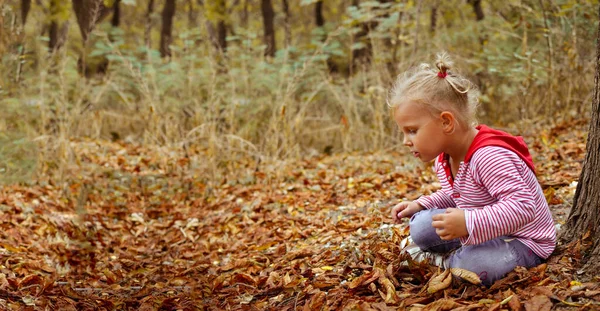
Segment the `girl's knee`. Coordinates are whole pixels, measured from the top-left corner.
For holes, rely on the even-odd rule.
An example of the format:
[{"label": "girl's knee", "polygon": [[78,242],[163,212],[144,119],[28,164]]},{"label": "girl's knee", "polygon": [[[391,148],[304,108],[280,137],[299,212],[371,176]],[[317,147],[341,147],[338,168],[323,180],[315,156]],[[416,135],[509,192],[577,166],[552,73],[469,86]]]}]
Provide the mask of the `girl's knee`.
[{"label": "girl's knee", "polygon": [[453,255],[449,257],[446,263],[449,268],[461,268],[473,272],[478,275],[484,285],[489,286],[498,280],[502,278],[516,267],[519,263],[519,254],[515,252],[504,242],[494,243],[497,241],[491,241],[486,245],[466,246],[456,251]]},{"label": "girl's knee", "polygon": [[432,221],[430,213],[428,210],[424,210],[417,213],[412,216],[409,222],[410,228],[410,235],[414,243],[422,249],[426,248],[428,243],[431,238],[431,234],[434,233],[435,235],[435,231],[432,227]]},{"label": "girl's knee", "polygon": [[410,234],[413,241],[421,250],[425,251],[440,252],[445,253],[461,245],[458,240],[447,241],[443,240],[437,235],[435,228],[432,227],[432,215],[445,212],[443,209],[436,209],[434,210],[424,210],[413,215],[410,221]]}]

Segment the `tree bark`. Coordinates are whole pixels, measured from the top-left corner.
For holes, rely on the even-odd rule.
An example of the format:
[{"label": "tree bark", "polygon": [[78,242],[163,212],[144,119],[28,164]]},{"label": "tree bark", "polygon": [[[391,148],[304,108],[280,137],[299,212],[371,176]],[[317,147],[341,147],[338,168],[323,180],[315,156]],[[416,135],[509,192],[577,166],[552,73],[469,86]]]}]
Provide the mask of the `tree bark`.
[{"label": "tree bark", "polygon": [[27,17],[31,7],[31,0],[22,0],[21,3],[21,19],[22,25],[25,25],[26,23]]},{"label": "tree bark", "polygon": [[424,0],[416,0],[418,1],[415,19],[415,29],[414,42],[412,54],[413,58],[415,56],[419,48],[419,39],[418,41],[420,34],[420,23],[419,23],[421,12],[423,1]]},{"label": "tree bark", "polygon": [[194,1],[192,0],[187,0],[188,5],[189,9],[188,14],[188,27],[190,28],[194,28],[198,26],[197,23],[197,12],[194,6]]},{"label": "tree bark", "polygon": [[265,46],[266,44],[265,56],[274,57],[276,49],[275,42],[274,17],[274,12],[271,0],[261,0],[261,8],[263,19],[264,41]]},{"label": "tree bark", "polygon": [[430,26],[430,33],[434,34],[437,27],[437,12],[438,10],[437,3],[431,7]]},{"label": "tree bark", "polygon": [[223,52],[225,52],[227,48],[227,40],[226,42],[227,30],[224,18],[218,21],[217,26],[218,49]]},{"label": "tree bark", "polygon": [[227,48],[227,40],[226,42],[227,29],[225,19],[227,12],[225,0],[213,0],[203,4],[200,0],[198,3],[204,6],[205,11],[209,13],[205,14],[206,20],[206,26],[210,40],[216,50],[221,53],[225,53]]},{"label": "tree bark", "polygon": [[154,0],[149,0],[146,12],[146,22],[144,34],[144,41],[147,48],[150,49],[151,47],[151,40],[152,20],[152,16],[154,9]]},{"label": "tree bark", "polygon": [[166,0],[163,8],[162,15],[162,26],[161,30],[160,51],[161,57],[170,57],[171,53],[170,46],[172,42],[172,32],[173,18],[175,13],[176,7],[175,0]]},{"label": "tree bark", "polygon": [[249,7],[249,1],[251,0],[244,0],[241,22],[242,26],[244,29],[248,29],[248,25]]},{"label": "tree bark", "polygon": [[53,52],[61,48],[65,43],[68,32],[69,27],[68,22],[60,22],[55,20],[50,23],[49,32],[49,49]]},{"label": "tree bark", "polygon": [[[323,28],[325,24],[325,19],[323,15],[323,2],[324,1],[320,0],[315,3],[315,12],[314,10],[315,18],[315,23],[317,27],[322,28],[324,34],[322,40],[326,40],[327,36],[325,33],[325,29]],[[338,70],[337,65],[333,62],[331,58],[327,58],[326,64],[330,72],[337,72]]]},{"label": "tree bark", "polygon": [[317,27],[320,27],[324,26],[325,22],[324,17],[322,12],[323,10],[323,2],[324,1],[320,0],[315,3],[315,20]]},{"label": "tree bark", "polygon": [[113,13],[111,21],[111,25],[114,27],[119,27],[120,23],[120,4],[121,0],[115,0],[114,4],[113,5]]},{"label": "tree bark", "polygon": [[291,29],[290,18],[289,5],[288,0],[282,0],[284,15],[284,40],[285,46],[286,48],[290,46],[291,44]]},{"label": "tree bark", "polygon": [[[560,235],[560,241],[564,243],[573,242],[587,237],[591,243],[591,248],[585,252],[589,255],[582,257],[583,270],[589,275],[597,275],[600,267],[600,218],[598,214],[600,213],[600,21],[598,25],[598,36],[597,40],[595,84],[592,100],[592,112],[586,149],[587,151],[574,198],[573,205],[568,218]],[[598,13],[600,19],[600,7]]]},{"label": "tree bark", "polygon": [[85,45],[89,37],[89,35],[97,23],[101,21],[111,12],[110,8],[105,7],[103,0],[72,0],[73,7],[83,40]]},{"label": "tree bark", "polygon": [[67,20],[63,21],[60,17],[63,13],[62,10],[65,10],[64,4],[59,0],[51,0],[49,4],[49,11],[48,13],[50,17],[49,36],[49,41],[48,46],[50,51],[53,53],[61,48],[65,42],[68,34],[69,24]]},{"label": "tree bark", "polygon": [[469,3],[472,5],[474,12],[476,15],[476,20],[479,21],[483,20],[485,16],[481,6],[481,0],[468,0],[468,4]]}]

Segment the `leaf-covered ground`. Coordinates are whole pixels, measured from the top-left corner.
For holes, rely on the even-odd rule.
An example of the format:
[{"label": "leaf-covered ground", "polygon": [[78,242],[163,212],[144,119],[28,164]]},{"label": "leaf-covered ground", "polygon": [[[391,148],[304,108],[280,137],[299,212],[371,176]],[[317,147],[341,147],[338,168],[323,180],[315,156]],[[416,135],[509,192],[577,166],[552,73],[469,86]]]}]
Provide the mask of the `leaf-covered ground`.
[{"label": "leaf-covered ground", "polygon": [[[216,186],[204,183],[194,168],[203,158],[202,152],[189,152],[187,156],[166,150],[102,141],[73,141],[75,168],[66,172],[62,181],[33,181],[30,186],[17,185],[0,188],[0,308],[11,310],[420,310],[569,310],[600,308],[600,289],[597,278],[586,283],[576,265],[582,253],[580,244],[552,257],[546,264],[529,270],[518,268],[489,289],[454,280],[432,294],[430,283],[439,272],[435,267],[415,263],[400,254],[400,240],[407,235],[407,225],[391,225],[389,206],[401,199],[413,199],[436,189],[436,181],[429,167],[398,153],[356,154],[312,158],[286,163],[228,163],[239,172]],[[584,155],[587,121],[577,120],[552,126],[532,126],[522,131],[533,152],[540,180],[559,226],[566,218]]]}]

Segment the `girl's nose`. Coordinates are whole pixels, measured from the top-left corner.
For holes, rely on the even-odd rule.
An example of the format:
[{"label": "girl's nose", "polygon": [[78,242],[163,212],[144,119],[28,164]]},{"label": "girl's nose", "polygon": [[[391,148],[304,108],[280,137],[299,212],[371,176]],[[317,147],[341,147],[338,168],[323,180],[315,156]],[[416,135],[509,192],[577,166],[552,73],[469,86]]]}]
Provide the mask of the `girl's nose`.
[{"label": "girl's nose", "polygon": [[407,135],[404,135],[403,140],[403,144],[406,146],[411,146],[412,144],[412,143],[407,137]]}]

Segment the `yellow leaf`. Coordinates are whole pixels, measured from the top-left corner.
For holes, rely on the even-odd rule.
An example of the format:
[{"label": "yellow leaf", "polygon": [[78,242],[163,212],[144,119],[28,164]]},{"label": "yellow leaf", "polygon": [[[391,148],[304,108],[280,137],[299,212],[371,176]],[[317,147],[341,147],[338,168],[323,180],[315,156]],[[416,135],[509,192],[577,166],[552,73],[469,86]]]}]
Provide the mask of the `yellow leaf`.
[{"label": "yellow leaf", "polygon": [[391,281],[388,278],[381,276],[378,281],[384,287],[386,292],[385,296],[379,291],[380,294],[387,304],[394,304],[398,302],[397,300],[397,296],[395,288]]},{"label": "yellow leaf", "polygon": [[329,266],[322,266],[321,269],[327,271],[332,271],[333,269],[333,267]]},{"label": "yellow leaf", "polygon": [[428,285],[427,292],[431,294],[447,288],[450,286],[452,279],[452,275],[450,274],[450,270],[445,270],[444,272],[432,278]]},{"label": "yellow leaf", "polygon": [[465,280],[473,284],[477,285],[481,284],[481,281],[478,275],[473,272],[464,269],[458,268],[450,268],[450,272],[455,276]]}]

